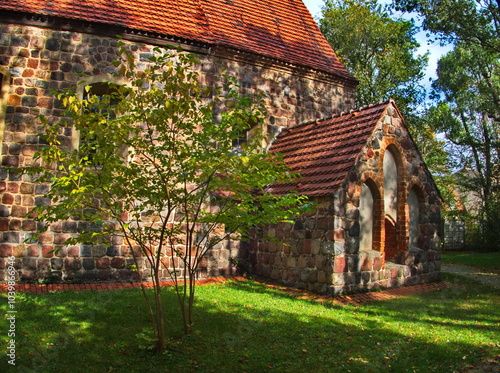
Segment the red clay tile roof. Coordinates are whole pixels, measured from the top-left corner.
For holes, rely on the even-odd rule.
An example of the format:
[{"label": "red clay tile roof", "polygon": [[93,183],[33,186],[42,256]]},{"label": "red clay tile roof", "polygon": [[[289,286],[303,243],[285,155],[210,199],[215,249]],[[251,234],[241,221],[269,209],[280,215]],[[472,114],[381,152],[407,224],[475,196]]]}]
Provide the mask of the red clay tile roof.
[{"label": "red clay tile roof", "polygon": [[300,195],[315,196],[332,195],[346,178],[349,172],[354,166],[357,158],[388,106],[392,105],[392,101],[365,108],[322,121],[306,123],[287,129],[280,133],[269,150],[281,153],[285,162],[291,170],[299,173],[301,177],[293,183],[273,185],[270,189],[275,194],[285,194],[296,190]]},{"label": "red clay tile roof", "polygon": [[341,77],[355,84],[354,79],[340,62],[301,0],[0,0],[0,9],[36,14],[40,14],[112,25],[117,25],[130,29],[229,47],[262,55],[288,63],[304,66]]}]

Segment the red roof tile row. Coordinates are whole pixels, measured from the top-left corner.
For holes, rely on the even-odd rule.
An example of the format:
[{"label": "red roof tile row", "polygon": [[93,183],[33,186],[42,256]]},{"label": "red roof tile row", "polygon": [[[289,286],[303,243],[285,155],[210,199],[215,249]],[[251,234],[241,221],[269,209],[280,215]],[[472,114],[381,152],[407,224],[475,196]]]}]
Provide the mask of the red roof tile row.
[{"label": "red roof tile row", "polygon": [[346,178],[349,172],[354,166],[357,158],[388,106],[392,105],[391,101],[365,108],[322,121],[308,123],[287,129],[280,133],[269,150],[281,153],[285,162],[292,171],[300,173],[301,177],[293,183],[273,185],[270,189],[275,194],[285,194],[295,190],[301,195],[316,196],[330,195],[334,193]]},{"label": "red roof tile row", "polygon": [[285,62],[303,66],[338,76],[354,83],[354,79],[340,62],[301,0],[0,0],[0,9],[72,19],[111,25],[117,25],[130,29],[229,47],[248,52],[255,53]]}]

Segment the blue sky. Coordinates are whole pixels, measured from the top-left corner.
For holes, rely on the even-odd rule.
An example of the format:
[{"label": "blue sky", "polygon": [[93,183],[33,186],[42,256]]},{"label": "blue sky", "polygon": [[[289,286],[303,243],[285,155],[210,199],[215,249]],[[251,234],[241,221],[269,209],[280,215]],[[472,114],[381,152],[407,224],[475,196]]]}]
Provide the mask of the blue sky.
[{"label": "blue sky", "polygon": [[[423,84],[428,88],[430,87],[429,78],[436,78],[435,71],[437,66],[437,62],[440,57],[451,49],[450,47],[441,47],[435,44],[428,45],[425,35],[425,32],[420,32],[416,37],[421,46],[418,53],[423,55],[426,51],[430,51],[428,67],[426,72],[426,76],[424,79]],[[303,0],[303,2],[310,12],[315,19],[320,18],[321,14],[321,9],[324,3],[324,0]],[[391,0],[379,0],[380,3],[387,3],[391,2]]]},{"label": "blue sky", "polygon": [[303,0],[303,2],[306,6],[311,14],[316,18],[320,14],[321,8],[324,2],[324,0]]}]

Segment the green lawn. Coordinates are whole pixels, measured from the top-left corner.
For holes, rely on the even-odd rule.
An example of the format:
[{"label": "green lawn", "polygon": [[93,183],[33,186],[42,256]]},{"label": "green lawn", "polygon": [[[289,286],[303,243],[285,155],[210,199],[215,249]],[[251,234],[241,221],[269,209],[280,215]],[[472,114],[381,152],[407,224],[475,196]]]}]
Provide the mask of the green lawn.
[{"label": "green lawn", "polygon": [[[249,281],[199,286],[198,291],[196,333],[183,338],[179,317],[172,293],[168,290],[166,300],[171,322],[167,327],[170,338],[168,354],[157,356],[139,349],[135,335],[150,325],[141,293],[137,289],[108,292],[62,292],[43,295],[16,294],[16,332],[17,368],[9,370],[5,353],[1,356],[0,371],[63,373],[84,372],[358,372],[455,372],[499,355],[500,327],[500,292],[456,277],[448,277],[451,281],[460,282],[460,286],[421,295],[377,302],[359,307],[324,305],[294,298],[281,290],[267,288],[261,284]],[[1,311],[7,312],[7,300],[3,293],[0,303]],[[7,347],[6,329],[1,327],[1,339]]]},{"label": "green lawn", "polygon": [[443,264],[457,264],[475,267],[496,272],[500,272],[500,252],[455,252],[457,253],[450,252],[446,252],[448,253],[443,253],[441,259]]}]

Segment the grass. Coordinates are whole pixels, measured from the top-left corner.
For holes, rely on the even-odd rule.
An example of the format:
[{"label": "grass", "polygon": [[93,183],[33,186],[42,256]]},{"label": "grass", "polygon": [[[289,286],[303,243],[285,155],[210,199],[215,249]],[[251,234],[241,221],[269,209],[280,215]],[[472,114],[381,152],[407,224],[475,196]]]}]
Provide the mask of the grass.
[{"label": "grass", "polygon": [[[500,355],[500,306],[500,292],[457,277],[447,277],[459,285],[447,289],[415,296],[377,302],[359,307],[317,303],[295,298],[281,290],[268,288],[252,281],[207,285],[198,288],[196,332],[189,336],[183,336],[179,315],[173,294],[167,289],[165,299],[168,315],[169,348],[166,354],[157,356],[137,347],[140,343],[135,336],[150,325],[140,291],[135,289],[110,292],[61,292],[42,295],[16,294],[16,339],[17,367],[11,371],[43,373],[92,372],[300,372],[453,372]],[[0,363],[0,372],[10,371],[3,352]],[[7,312],[7,301],[2,293],[0,309]],[[1,340],[8,346],[4,327],[0,331]]]},{"label": "grass", "polygon": [[446,252],[448,253],[443,253],[441,259],[443,264],[457,264],[475,267],[482,269],[496,272],[500,272],[500,252]]}]

